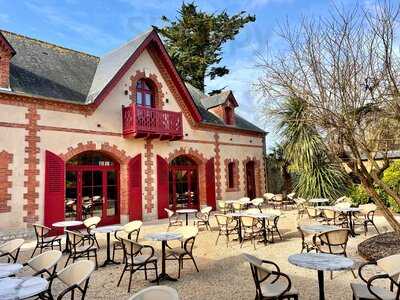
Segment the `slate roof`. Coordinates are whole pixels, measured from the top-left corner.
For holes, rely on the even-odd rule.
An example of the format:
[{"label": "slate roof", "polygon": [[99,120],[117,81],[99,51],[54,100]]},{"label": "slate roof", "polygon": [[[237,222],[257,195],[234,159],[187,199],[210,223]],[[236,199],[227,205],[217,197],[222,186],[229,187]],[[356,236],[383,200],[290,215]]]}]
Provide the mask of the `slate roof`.
[{"label": "slate roof", "polygon": [[[91,103],[129,58],[153,30],[146,31],[122,46],[101,57],[96,56],[66,48],[21,35],[6,31],[0,29],[0,32],[16,52],[10,62],[10,87],[12,91],[50,98],[61,101],[69,101],[81,104]],[[220,94],[212,96],[205,95],[200,91],[187,83],[185,83],[202,118],[202,123],[226,126],[220,118],[207,110],[210,108],[219,105],[225,102],[231,91],[225,91]],[[266,132],[236,114],[236,122],[235,127],[262,133]]]}]

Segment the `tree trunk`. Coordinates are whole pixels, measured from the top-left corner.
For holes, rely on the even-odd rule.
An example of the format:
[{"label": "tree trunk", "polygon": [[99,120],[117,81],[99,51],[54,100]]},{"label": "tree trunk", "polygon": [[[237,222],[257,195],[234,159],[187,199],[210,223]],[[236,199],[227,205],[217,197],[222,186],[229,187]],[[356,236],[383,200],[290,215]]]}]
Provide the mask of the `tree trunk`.
[{"label": "tree trunk", "polygon": [[396,201],[396,202],[400,207],[400,197],[396,192],[383,182],[380,178],[373,174],[372,175],[372,176],[376,184],[380,186],[384,191]]},{"label": "tree trunk", "polygon": [[400,224],[395,218],[393,213],[386,205],[381,199],[372,184],[370,184],[364,179],[363,178],[362,183],[362,184],[367,192],[372,198],[376,204],[383,213],[384,216],[386,220],[393,229],[395,232],[399,232],[400,234]]}]

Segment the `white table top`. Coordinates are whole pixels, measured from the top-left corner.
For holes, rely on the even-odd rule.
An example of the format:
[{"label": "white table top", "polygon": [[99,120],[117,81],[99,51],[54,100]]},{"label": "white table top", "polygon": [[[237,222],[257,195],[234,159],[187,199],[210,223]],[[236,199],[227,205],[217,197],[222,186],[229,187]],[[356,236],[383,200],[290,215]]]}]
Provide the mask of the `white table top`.
[{"label": "white table top", "polygon": [[19,272],[23,268],[22,264],[16,263],[0,263],[0,278],[9,277],[7,276],[13,275]]},{"label": "white table top", "polygon": [[63,221],[59,222],[56,222],[51,225],[54,227],[61,227],[65,228],[70,227],[82,225],[84,223],[81,221]]},{"label": "white table top", "polygon": [[358,212],[362,210],[359,208],[351,207],[349,208],[335,208],[339,211],[344,212],[342,213],[353,212]]},{"label": "white table top", "polygon": [[36,295],[44,291],[48,288],[48,282],[46,279],[39,277],[9,277],[0,279],[0,299],[7,300],[12,300],[25,299]]},{"label": "white table top", "polygon": [[307,202],[314,203],[324,203],[329,202],[329,200],[325,198],[314,198],[316,199],[311,199]]},{"label": "white table top", "polygon": [[300,226],[301,230],[306,232],[313,233],[320,233],[333,230],[340,229],[339,227],[335,226],[326,225],[320,224],[312,224],[310,225],[304,225]]},{"label": "white table top", "polygon": [[321,253],[305,253],[299,254],[292,255],[288,257],[288,261],[292,264],[301,267],[316,270],[327,271],[331,271],[348,270],[353,266],[354,262],[349,258],[343,256]]},{"label": "white table top", "polygon": [[111,233],[119,230],[123,228],[123,226],[119,225],[111,225],[107,226],[97,227],[91,230],[91,232],[100,233]]},{"label": "white table top", "polygon": [[177,211],[176,209],[176,213],[184,214],[191,213],[195,213],[199,211],[196,209],[178,209]]},{"label": "white table top", "polygon": [[249,216],[262,219],[273,219],[278,216],[278,215],[270,213],[245,213],[246,216]]},{"label": "white table top", "polygon": [[150,233],[145,235],[144,238],[144,239],[154,241],[161,241],[178,240],[182,238],[182,235],[178,233],[170,232],[160,232],[156,233]]}]

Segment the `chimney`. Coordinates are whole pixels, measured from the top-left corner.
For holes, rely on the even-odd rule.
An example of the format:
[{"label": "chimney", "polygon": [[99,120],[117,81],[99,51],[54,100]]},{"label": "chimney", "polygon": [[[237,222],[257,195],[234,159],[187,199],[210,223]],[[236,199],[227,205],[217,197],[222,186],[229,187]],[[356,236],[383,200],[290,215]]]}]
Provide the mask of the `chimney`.
[{"label": "chimney", "polygon": [[10,89],[10,62],[11,58],[15,55],[15,51],[5,38],[2,32],[0,30],[0,89]]}]

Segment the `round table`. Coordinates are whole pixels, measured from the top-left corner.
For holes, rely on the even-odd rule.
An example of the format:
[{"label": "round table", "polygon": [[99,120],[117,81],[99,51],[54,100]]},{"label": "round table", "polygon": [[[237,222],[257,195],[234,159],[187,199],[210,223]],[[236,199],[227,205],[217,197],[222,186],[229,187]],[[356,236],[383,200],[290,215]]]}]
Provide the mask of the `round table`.
[{"label": "round table", "polygon": [[160,281],[165,280],[173,281],[177,281],[177,279],[170,277],[166,272],[166,266],[165,262],[166,256],[166,247],[167,241],[174,240],[178,240],[182,238],[182,235],[178,233],[168,232],[160,232],[158,233],[151,233],[144,236],[144,239],[150,241],[161,241],[162,243],[162,270],[158,278]]},{"label": "round table", "polygon": [[111,233],[112,233],[121,229],[122,229],[122,226],[120,225],[111,225],[107,226],[97,227],[91,230],[91,232],[98,233],[105,233],[107,237],[107,255],[106,259],[101,267],[104,267],[108,265],[109,264],[119,264],[119,262],[114,261],[111,257]]},{"label": "round table", "polygon": [[317,234],[333,230],[340,229],[339,227],[335,226],[326,225],[320,224],[313,224],[309,225],[304,225],[300,226],[300,229],[305,232]]},{"label": "round table", "polygon": [[0,263],[0,278],[4,278],[9,276],[14,275],[23,269],[23,265],[18,263]]},{"label": "round table", "polygon": [[7,300],[13,300],[24,299],[32,297],[37,295],[47,290],[49,282],[45,279],[40,277],[8,277],[0,279],[0,299]]},{"label": "round table", "polygon": [[355,232],[352,219],[353,215],[356,212],[358,212],[362,209],[358,208],[351,207],[349,208],[343,208],[335,207],[335,210],[347,215],[349,225],[349,229],[352,236],[353,237],[354,237],[359,234],[356,234]]},{"label": "round table", "polygon": [[[263,238],[264,240],[259,242],[264,242],[264,244],[267,244],[268,240],[267,237],[266,220],[272,220],[279,215],[268,213],[244,213],[244,215],[253,217],[262,220],[263,232]],[[273,244],[273,241],[272,242]]]},{"label": "round table", "polygon": [[186,225],[187,227],[188,225],[188,215],[191,213],[196,213],[199,211],[196,209],[178,209],[177,211],[176,209],[176,213],[181,214],[185,214],[186,222],[185,221]]},{"label": "round table", "polygon": [[[65,229],[63,230],[70,228],[68,227],[73,227],[82,225],[84,223],[81,221],[59,221],[61,222],[56,222],[51,225],[54,227],[61,228]],[[64,250],[62,251],[65,253],[69,253],[69,242],[68,235],[66,235],[66,246]]]},{"label": "round table", "polygon": [[288,261],[292,264],[299,267],[316,270],[318,271],[319,293],[319,300],[325,300],[324,285],[324,278],[323,271],[333,271],[348,270],[353,266],[354,262],[349,258],[342,256],[335,255],[322,253],[304,253],[302,254],[298,254],[292,255],[288,257]]}]

